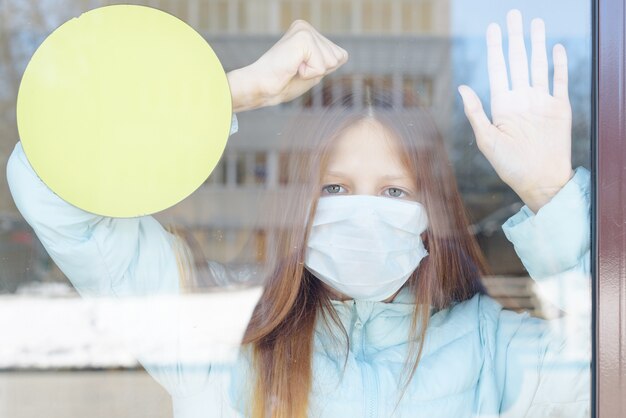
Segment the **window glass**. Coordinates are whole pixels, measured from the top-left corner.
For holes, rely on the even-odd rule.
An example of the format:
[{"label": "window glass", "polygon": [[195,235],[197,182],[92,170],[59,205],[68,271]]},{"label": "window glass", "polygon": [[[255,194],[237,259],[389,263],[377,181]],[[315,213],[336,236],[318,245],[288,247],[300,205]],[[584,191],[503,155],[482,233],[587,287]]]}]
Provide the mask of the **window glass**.
[{"label": "window glass", "polygon": [[[591,2],[587,0],[528,1],[464,0],[151,0],[126,2],[165,11],[190,25],[209,43],[229,76],[235,110],[228,144],[216,168],[190,196],[164,211],[138,218],[108,218],[84,212],[59,198],[38,179],[21,147],[15,108],[23,73],[38,47],[59,25],[92,9],[117,3],[101,0],[29,1],[7,0],[0,4],[0,148],[6,167],[6,181],[0,183],[0,340],[0,411],[11,417],[152,416],[371,416],[591,416],[590,188],[591,110]],[[280,78],[281,90],[268,87]],[[302,74],[322,70],[318,78]],[[295,59],[304,66],[288,68]]]}]

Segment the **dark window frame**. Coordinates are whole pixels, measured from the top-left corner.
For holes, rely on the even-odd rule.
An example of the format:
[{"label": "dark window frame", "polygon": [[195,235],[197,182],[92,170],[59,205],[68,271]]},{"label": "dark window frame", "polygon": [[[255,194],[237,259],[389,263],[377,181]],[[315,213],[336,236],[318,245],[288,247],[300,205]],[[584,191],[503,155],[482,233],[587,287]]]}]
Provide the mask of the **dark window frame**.
[{"label": "dark window frame", "polygon": [[626,315],[626,194],[624,190],[626,182],[626,7],[623,0],[597,0],[593,6],[594,44],[594,98],[593,109],[594,121],[593,162],[594,166],[593,211],[593,269],[595,281],[593,286],[594,316],[593,320],[595,339],[593,346],[593,409],[597,418],[626,417]]}]

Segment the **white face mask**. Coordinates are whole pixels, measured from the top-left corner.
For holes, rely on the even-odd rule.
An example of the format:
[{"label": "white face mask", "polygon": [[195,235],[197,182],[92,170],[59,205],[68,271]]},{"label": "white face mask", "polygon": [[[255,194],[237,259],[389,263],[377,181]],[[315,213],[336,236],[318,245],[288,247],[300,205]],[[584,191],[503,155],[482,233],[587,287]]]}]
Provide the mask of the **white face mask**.
[{"label": "white face mask", "polygon": [[341,196],[324,197],[319,200],[308,243],[305,259],[305,267],[318,278],[334,289],[354,299],[381,301],[387,299],[402,287],[427,253],[420,235],[427,227],[427,216],[424,208],[420,203],[383,197],[364,195],[345,195]]}]

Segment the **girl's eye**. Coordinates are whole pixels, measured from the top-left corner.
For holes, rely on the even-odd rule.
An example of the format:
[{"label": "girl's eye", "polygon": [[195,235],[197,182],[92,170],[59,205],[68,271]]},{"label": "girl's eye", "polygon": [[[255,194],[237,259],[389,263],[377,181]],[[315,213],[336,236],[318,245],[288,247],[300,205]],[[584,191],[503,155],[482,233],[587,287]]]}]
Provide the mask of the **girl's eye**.
[{"label": "girl's eye", "polygon": [[340,193],[345,192],[345,190],[342,186],[335,184],[330,184],[332,185],[327,185],[323,187],[323,193],[328,194],[336,194]]},{"label": "girl's eye", "polygon": [[392,187],[385,190],[385,192],[388,196],[396,198],[401,198],[406,196],[406,192],[405,192],[401,189]]}]

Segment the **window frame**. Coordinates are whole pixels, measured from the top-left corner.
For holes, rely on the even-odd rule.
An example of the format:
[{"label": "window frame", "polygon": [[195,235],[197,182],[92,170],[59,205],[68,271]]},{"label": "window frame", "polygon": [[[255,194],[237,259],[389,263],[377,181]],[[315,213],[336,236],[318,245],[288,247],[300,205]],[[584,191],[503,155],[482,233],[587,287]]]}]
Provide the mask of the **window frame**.
[{"label": "window frame", "polygon": [[626,195],[622,190],[626,182],[626,146],[626,119],[623,114],[626,108],[626,6],[622,0],[598,0],[593,3],[594,58],[593,65],[594,100],[593,105],[593,156],[592,160],[594,177],[592,220],[593,241],[592,245],[594,282],[593,291],[594,312],[593,321],[595,340],[593,346],[593,391],[592,404],[594,415],[599,418],[626,416],[626,342],[623,338],[626,334]]}]

